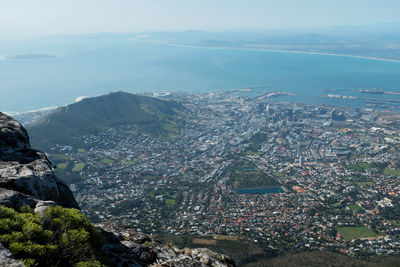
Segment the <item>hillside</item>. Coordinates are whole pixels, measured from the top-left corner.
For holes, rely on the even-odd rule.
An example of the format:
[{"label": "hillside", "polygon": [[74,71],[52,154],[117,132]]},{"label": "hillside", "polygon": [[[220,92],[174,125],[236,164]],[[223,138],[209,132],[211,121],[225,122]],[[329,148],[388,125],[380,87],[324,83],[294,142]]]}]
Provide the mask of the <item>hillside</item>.
[{"label": "hillside", "polygon": [[161,135],[171,137],[175,136],[179,130],[179,124],[183,122],[179,119],[179,115],[183,108],[182,106],[174,102],[161,100],[156,98],[141,96],[122,92],[118,92],[96,97],[88,98],[76,103],[60,108],[44,117],[41,121],[29,128],[31,139],[34,146],[44,150],[48,150],[56,144],[63,145],[70,145],[80,147],[85,147],[85,145],[80,139],[82,136],[99,132],[122,125],[131,125],[142,131],[154,136]]},{"label": "hillside", "polygon": [[25,129],[14,119],[0,112],[0,266],[91,266],[95,267],[118,266],[235,266],[234,262],[227,256],[215,253],[206,249],[179,249],[171,244],[164,244],[152,237],[136,231],[129,227],[107,221],[95,226],[80,212],[79,207],[71,191],[53,172],[52,164],[44,153],[31,149],[28,135]]},{"label": "hillside", "polygon": [[288,267],[298,267],[307,266],[311,267],[328,266],[340,266],[363,267],[386,266],[400,266],[400,258],[394,255],[388,256],[387,255],[373,256],[367,259],[360,259],[331,252],[325,251],[306,251],[308,252],[288,253],[277,257],[261,259],[244,265],[246,267],[262,267],[266,266],[273,267],[279,267],[283,266]]}]

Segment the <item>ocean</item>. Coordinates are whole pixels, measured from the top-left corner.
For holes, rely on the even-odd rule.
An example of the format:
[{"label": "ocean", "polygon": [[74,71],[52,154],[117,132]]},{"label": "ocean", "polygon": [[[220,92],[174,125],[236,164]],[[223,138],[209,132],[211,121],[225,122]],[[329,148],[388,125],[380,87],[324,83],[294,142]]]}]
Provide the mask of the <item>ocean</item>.
[{"label": "ocean", "polygon": [[[94,96],[114,91],[125,91],[135,93],[169,91],[198,92],[211,92],[251,87],[260,92],[282,91],[296,93],[296,96],[283,96],[275,99],[279,100],[315,104],[328,104],[357,107],[367,107],[364,97],[376,102],[380,99],[390,99],[396,106],[400,96],[395,94],[370,94],[360,93],[359,89],[396,92],[400,92],[400,63],[370,59],[341,56],[298,53],[178,46],[166,43],[109,35],[78,35],[74,36],[57,36],[36,38],[22,41],[0,42],[0,111],[9,112],[20,112],[73,103],[76,98],[83,96]],[[357,99],[345,99],[336,96],[352,96]],[[330,93],[331,98],[326,97]]]}]

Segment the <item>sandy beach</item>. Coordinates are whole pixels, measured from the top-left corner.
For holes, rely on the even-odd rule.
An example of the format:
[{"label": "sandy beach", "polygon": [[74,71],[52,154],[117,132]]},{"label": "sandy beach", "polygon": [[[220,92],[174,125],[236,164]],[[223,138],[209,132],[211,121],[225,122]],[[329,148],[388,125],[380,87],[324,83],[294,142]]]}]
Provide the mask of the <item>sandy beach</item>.
[{"label": "sandy beach", "polygon": [[362,56],[347,54],[332,53],[320,52],[309,51],[293,50],[270,49],[258,48],[233,47],[217,47],[199,46],[195,46],[178,44],[166,42],[158,41],[153,41],[156,43],[161,43],[173,46],[181,47],[196,48],[212,49],[231,50],[255,51],[273,52],[284,53],[309,54],[312,55],[335,56],[354,58],[366,59],[371,60],[382,61],[389,62],[400,63],[400,60],[376,57],[368,56]]}]

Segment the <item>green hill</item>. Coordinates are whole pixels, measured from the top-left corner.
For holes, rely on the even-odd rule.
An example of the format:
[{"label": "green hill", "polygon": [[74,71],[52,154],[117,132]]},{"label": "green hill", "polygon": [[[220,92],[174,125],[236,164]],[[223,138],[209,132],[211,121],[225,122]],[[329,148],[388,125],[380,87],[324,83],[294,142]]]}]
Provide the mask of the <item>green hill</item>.
[{"label": "green hill", "polygon": [[118,92],[96,97],[88,98],[76,103],[60,108],[43,118],[41,121],[29,128],[31,138],[31,142],[34,147],[47,150],[56,144],[65,145],[70,145],[78,147],[85,147],[85,144],[79,138],[85,135],[92,134],[122,125],[132,125],[138,129],[154,136],[162,135],[172,137],[179,133],[179,127],[182,122],[179,115],[183,108],[180,104],[170,101],[166,101],[150,97],[136,95],[122,92]]},{"label": "green hill", "polygon": [[369,256],[369,258],[359,259],[332,252],[312,251],[306,252],[288,253],[282,256],[260,259],[250,263],[244,264],[241,266],[250,267],[262,267],[266,266],[271,267],[301,267],[305,266],[312,267],[329,266],[336,267],[357,267],[394,266],[400,266],[400,257],[395,255],[387,256],[389,255]]}]

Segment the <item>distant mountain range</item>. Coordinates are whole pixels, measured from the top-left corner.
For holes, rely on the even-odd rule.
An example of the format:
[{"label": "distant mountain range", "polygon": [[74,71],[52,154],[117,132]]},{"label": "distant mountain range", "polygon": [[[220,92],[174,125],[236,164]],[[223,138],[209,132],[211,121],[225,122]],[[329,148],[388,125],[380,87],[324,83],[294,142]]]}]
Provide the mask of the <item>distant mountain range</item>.
[{"label": "distant mountain range", "polygon": [[179,131],[179,124],[183,123],[180,117],[180,113],[185,107],[175,102],[163,100],[151,97],[131,94],[123,92],[117,92],[97,97],[87,98],[81,101],[67,106],[61,107],[47,115],[37,123],[31,126],[29,129],[33,146],[42,149],[48,150],[56,144],[63,145],[70,145],[78,147],[85,147],[85,144],[81,141],[81,137],[86,135],[93,134],[123,125],[130,125],[153,136],[163,136],[174,137]]},{"label": "distant mountain range", "polygon": [[5,59],[37,59],[50,58],[54,58],[58,56],[42,53],[30,53],[28,54],[20,54],[14,55],[4,56]]}]

